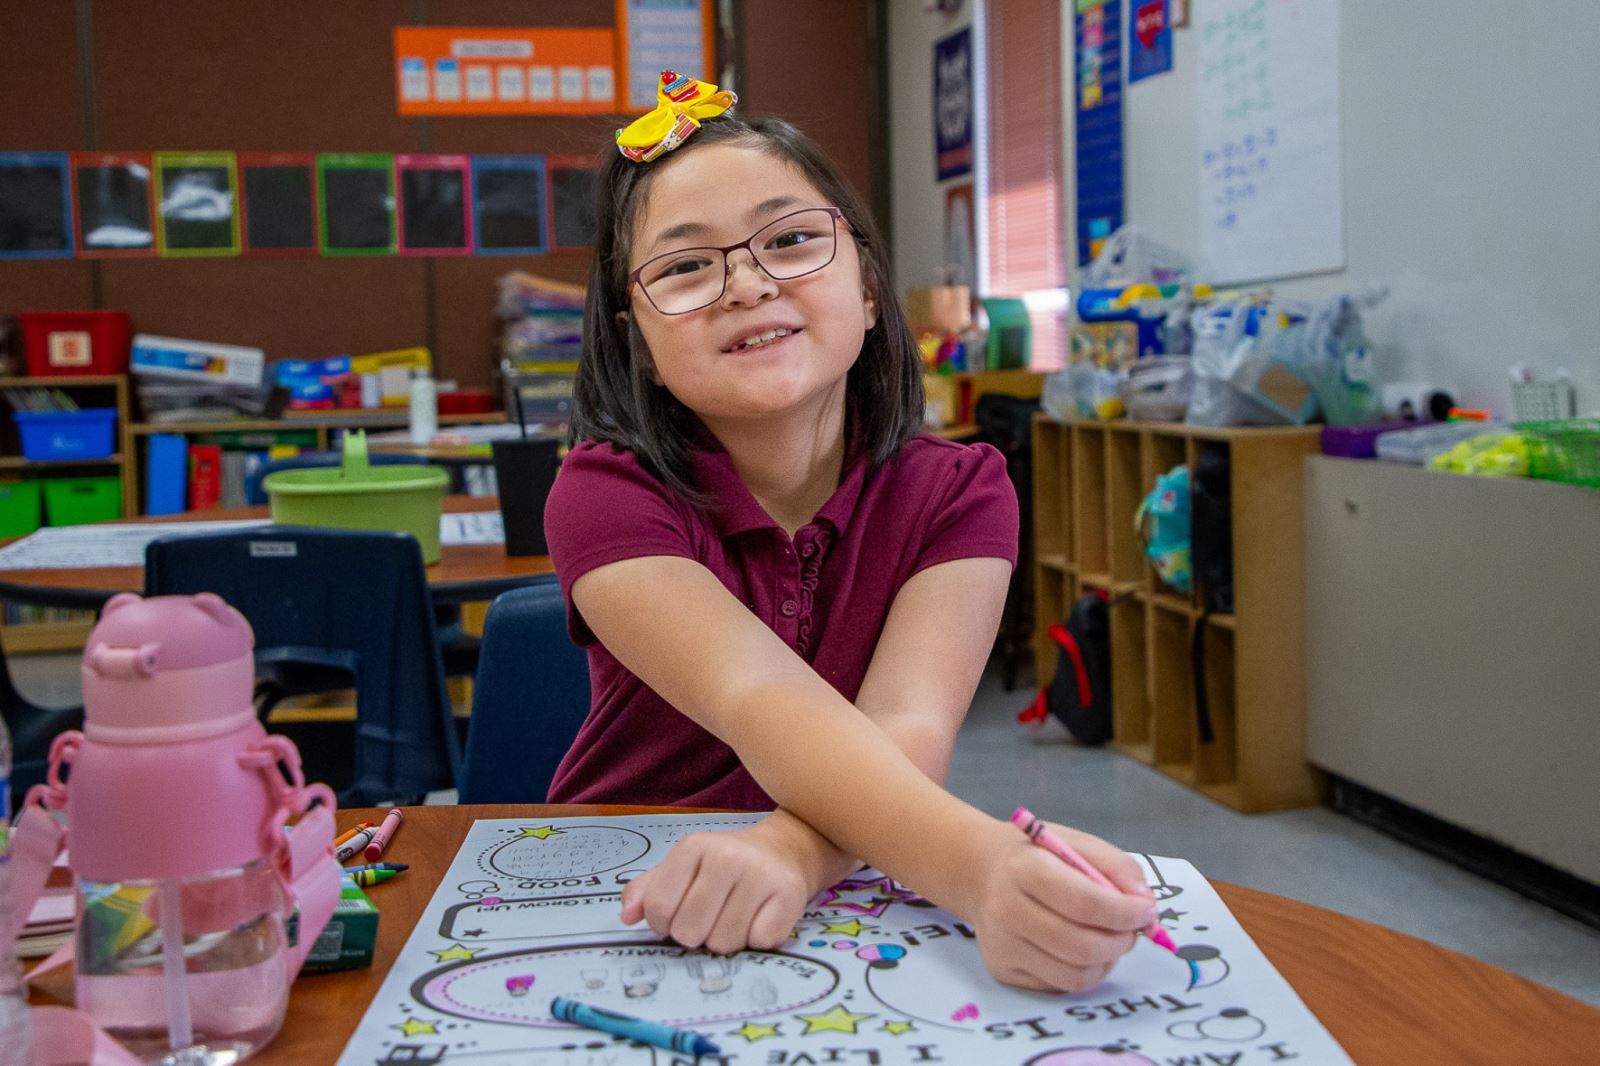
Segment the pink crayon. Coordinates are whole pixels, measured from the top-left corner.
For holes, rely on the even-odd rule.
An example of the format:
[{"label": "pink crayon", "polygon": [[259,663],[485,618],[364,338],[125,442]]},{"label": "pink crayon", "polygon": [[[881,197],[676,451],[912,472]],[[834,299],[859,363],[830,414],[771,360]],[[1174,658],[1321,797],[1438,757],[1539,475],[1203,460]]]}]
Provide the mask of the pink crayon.
[{"label": "pink crayon", "polygon": [[393,834],[399,827],[403,816],[400,808],[393,808],[388,813],[365,849],[365,856],[369,862],[379,859],[388,845]]},{"label": "pink crayon", "polygon": [[[1096,884],[1114,891],[1120,891],[1108,878],[1062,840],[1049,830],[1045,824],[1025,808],[1019,806],[1014,812],[1011,819],[1029,838],[1034,843],[1044,848],[1079,871]],[[1176,954],[1177,947],[1171,938],[1161,926],[1158,919],[1153,919],[1144,930],[1145,935],[1154,943]]]},{"label": "pink crayon", "polygon": [[535,975],[528,974],[510,977],[505,980],[505,985],[509,993],[514,996],[526,996],[535,982]]}]

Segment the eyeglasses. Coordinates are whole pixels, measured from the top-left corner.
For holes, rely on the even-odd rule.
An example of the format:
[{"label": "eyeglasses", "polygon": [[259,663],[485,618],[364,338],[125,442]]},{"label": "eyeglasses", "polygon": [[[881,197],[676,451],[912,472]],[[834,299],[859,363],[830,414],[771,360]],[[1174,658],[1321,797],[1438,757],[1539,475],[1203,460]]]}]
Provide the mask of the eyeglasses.
[{"label": "eyeglasses", "polygon": [[629,275],[629,288],[637,284],[658,312],[664,315],[683,315],[717,303],[724,295],[731,268],[728,257],[734,250],[747,249],[756,265],[774,280],[791,280],[823,269],[833,261],[837,247],[837,223],[843,216],[842,210],[831,206],[798,210],[769,223],[746,240],[726,247],[699,247],[680,249],[651,258]]}]

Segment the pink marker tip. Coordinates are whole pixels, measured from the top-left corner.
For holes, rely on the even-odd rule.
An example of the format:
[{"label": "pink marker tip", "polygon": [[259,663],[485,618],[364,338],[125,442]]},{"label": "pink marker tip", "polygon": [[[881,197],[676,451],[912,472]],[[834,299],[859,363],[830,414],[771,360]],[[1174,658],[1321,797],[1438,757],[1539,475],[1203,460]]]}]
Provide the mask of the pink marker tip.
[{"label": "pink marker tip", "polygon": [[1168,933],[1157,925],[1152,931],[1147,931],[1148,938],[1161,947],[1175,954],[1177,953],[1177,946]]}]

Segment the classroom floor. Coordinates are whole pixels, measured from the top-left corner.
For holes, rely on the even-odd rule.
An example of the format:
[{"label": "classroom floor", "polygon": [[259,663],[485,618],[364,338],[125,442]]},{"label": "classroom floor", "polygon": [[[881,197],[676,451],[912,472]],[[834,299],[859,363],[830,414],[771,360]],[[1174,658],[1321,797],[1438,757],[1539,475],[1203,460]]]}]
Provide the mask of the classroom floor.
[{"label": "classroom floor", "polygon": [[[1206,875],[1301,900],[1421,937],[1525,976],[1600,1007],[1600,933],[1324,808],[1254,815],[1240,815],[1113,751],[1078,747],[1057,730],[1037,740],[1014,716],[1031,695],[1021,688],[1007,694],[993,670],[983,680],[958,741],[949,780],[951,791],[989,813],[1004,819],[1020,803],[1043,817],[1106,837],[1129,850],[1189,859]],[[18,656],[9,663],[18,687],[30,698],[49,705],[79,702],[78,656]],[[429,802],[452,802],[453,793],[430,795]]]}]

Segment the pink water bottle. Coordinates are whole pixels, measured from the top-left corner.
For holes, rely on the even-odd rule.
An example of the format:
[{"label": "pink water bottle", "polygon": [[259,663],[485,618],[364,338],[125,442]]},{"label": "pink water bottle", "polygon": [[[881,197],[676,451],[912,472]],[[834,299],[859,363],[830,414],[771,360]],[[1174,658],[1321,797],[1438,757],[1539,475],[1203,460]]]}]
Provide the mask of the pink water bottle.
[{"label": "pink water bottle", "polygon": [[63,734],[52,747],[49,783],[29,794],[67,816],[70,863],[79,888],[76,946],[76,1006],[138,1055],[176,1064],[237,1062],[270,1041],[284,1019],[290,985],[337,900],[340,874],[332,855],[334,796],[325,785],[305,785],[293,743],[265,733],[253,710],[253,635],[244,617],[214,594],[149,598],[124,593],[109,601],[87,644],[82,670],[86,723],[83,731]]}]

